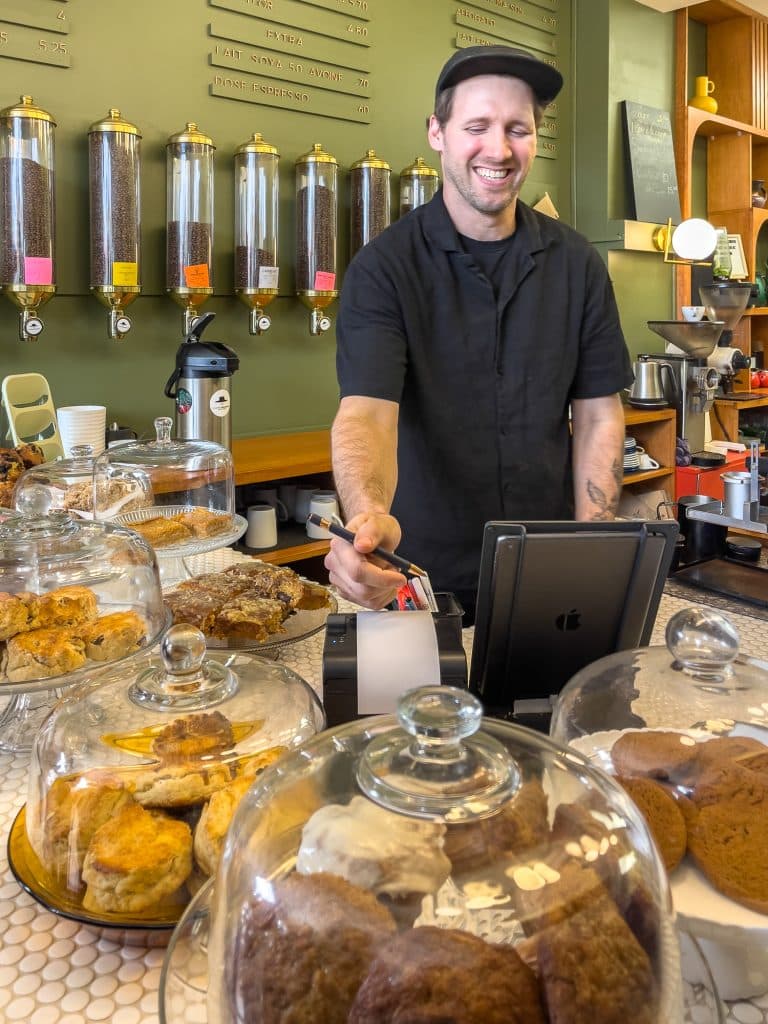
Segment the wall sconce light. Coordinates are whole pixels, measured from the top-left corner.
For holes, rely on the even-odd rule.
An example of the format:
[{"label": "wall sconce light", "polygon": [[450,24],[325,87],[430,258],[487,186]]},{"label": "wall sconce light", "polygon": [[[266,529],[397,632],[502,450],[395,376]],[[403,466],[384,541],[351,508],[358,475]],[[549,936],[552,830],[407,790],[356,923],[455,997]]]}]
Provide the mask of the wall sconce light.
[{"label": "wall sconce light", "polygon": [[717,246],[717,231],[707,220],[699,218],[691,218],[683,221],[673,229],[671,218],[665,226],[660,226],[654,231],[653,242],[657,249],[663,252],[665,263],[693,265],[708,265]]}]

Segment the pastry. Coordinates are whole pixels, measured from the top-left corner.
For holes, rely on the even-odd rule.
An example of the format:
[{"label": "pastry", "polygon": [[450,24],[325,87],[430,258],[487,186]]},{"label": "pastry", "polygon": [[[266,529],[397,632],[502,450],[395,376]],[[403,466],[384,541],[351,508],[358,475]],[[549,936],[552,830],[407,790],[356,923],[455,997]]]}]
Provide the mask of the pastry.
[{"label": "pastry", "polygon": [[70,672],[81,667],[86,662],[85,643],[68,629],[62,628],[41,628],[18,634],[7,641],[6,656],[6,674],[9,681],[14,682],[50,678]]},{"label": "pastry", "polygon": [[677,782],[681,777],[685,777],[697,755],[697,745],[694,739],[679,732],[650,730],[643,732],[627,731],[620,736],[612,746],[611,757],[616,774],[626,777],[644,775],[666,781]]},{"label": "pastry", "polygon": [[673,796],[657,781],[649,778],[627,779],[619,777],[618,780],[642,813],[661,855],[667,872],[673,871],[678,865],[685,854],[687,842],[685,818],[683,812]]},{"label": "pastry", "polygon": [[239,595],[248,589],[249,585],[247,578],[241,576],[229,575],[225,573],[208,573],[180,582],[176,588],[175,593],[202,593],[218,598],[223,603]]},{"label": "pastry", "polygon": [[189,530],[195,537],[204,538],[226,532],[232,527],[232,518],[226,514],[212,512],[202,507],[197,507],[179,514],[174,518]]},{"label": "pastry", "polygon": [[86,587],[74,585],[57,588],[39,596],[39,602],[34,620],[35,628],[62,626],[73,626],[95,620],[98,614],[96,596],[92,590]]},{"label": "pastry", "polygon": [[215,792],[231,782],[232,776],[229,766],[221,762],[194,764],[174,764],[140,770],[131,776],[131,783],[136,801],[145,807],[165,809],[172,808],[183,808],[201,804]]},{"label": "pastry", "polygon": [[454,873],[476,870],[480,866],[496,864],[507,855],[523,852],[529,852],[536,847],[548,843],[549,825],[547,815],[547,799],[541,784],[536,780],[529,780],[523,784],[510,801],[497,813],[485,818],[465,824],[448,824],[445,839],[445,852],[453,866]]},{"label": "pastry", "polygon": [[329,804],[318,809],[304,825],[295,868],[301,875],[322,872],[338,875],[386,900],[386,904],[402,924],[412,924],[420,912],[423,897],[437,892],[451,872],[451,863],[442,850],[446,828],[442,823],[421,820],[387,810],[360,796],[356,796],[346,805]]},{"label": "pastry", "polygon": [[195,627],[209,636],[218,611],[222,605],[221,598],[215,595],[205,593],[191,588],[182,590],[179,588],[164,596],[164,601],[171,613],[173,624],[185,623]]},{"label": "pastry", "polygon": [[763,914],[768,913],[768,796],[765,792],[760,804],[730,799],[700,807],[688,833],[688,848],[697,865],[718,890],[742,905]]},{"label": "pastry", "polygon": [[58,777],[47,791],[41,811],[41,831],[38,837],[30,831],[30,840],[42,864],[70,890],[77,891],[81,886],[81,872],[85,855],[94,833],[124,807],[134,802],[124,780],[117,775],[106,770],[97,770],[70,778]]},{"label": "pastry", "polygon": [[348,1018],[349,1024],[391,1024],[397,1020],[413,1024],[436,1024],[547,1024],[535,975],[511,946],[496,946],[466,932],[427,926],[406,931],[388,940],[379,950],[353,1001]]},{"label": "pastry", "polygon": [[210,876],[215,872],[225,837],[235,812],[242,798],[253,783],[253,777],[240,776],[211,796],[204,808],[194,831],[193,846],[195,861],[205,875]]},{"label": "pastry", "polygon": [[271,635],[279,631],[285,616],[285,607],[282,602],[266,598],[256,597],[245,594],[234,598],[217,612],[209,634],[215,638],[240,638],[263,642]]},{"label": "pastry", "polygon": [[152,812],[133,804],[124,807],[94,833],[84,860],[82,876],[87,887],[82,906],[92,912],[134,913],[156,906],[182,886],[192,871],[192,836],[188,825],[160,812]]},{"label": "pastry", "polygon": [[254,896],[251,903],[238,909],[238,928],[230,955],[224,964],[224,989],[229,995],[232,1024],[281,1024],[289,1021],[316,1024],[347,1024],[349,1010],[380,943],[395,932],[394,920],[373,895],[336,876],[326,874],[292,875],[272,882],[270,899]]},{"label": "pastry", "polygon": [[141,535],[148,543],[157,548],[188,542],[194,538],[192,531],[176,517],[166,517],[158,516],[129,524],[130,528]]},{"label": "pastry", "polygon": [[276,566],[253,559],[253,563],[238,563],[225,570],[225,574],[245,577],[249,582],[249,588],[259,595],[283,601],[292,611],[298,606],[305,592],[305,585],[299,576],[290,568]]},{"label": "pastry", "polygon": [[161,730],[153,740],[152,751],[163,763],[180,763],[189,762],[195,758],[217,756],[232,749],[235,742],[231,723],[224,715],[217,711],[180,716]]},{"label": "pastry", "polygon": [[[97,507],[105,514],[115,514],[116,508],[120,514],[151,506],[151,501],[138,485],[122,479],[96,480],[96,497]],[[94,482],[90,480],[74,484],[67,488],[62,504],[64,510],[85,511],[92,512],[94,505]]]},{"label": "pastry", "polygon": [[16,634],[29,628],[30,615],[28,606],[19,596],[4,592],[0,592],[0,641],[8,639]]},{"label": "pastry", "polygon": [[95,661],[113,661],[139,649],[146,636],[146,628],[143,619],[132,610],[107,614],[98,618],[78,631],[81,638],[85,643],[85,652],[87,657]]},{"label": "pastry", "polygon": [[536,937],[536,948],[538,972],[550,1024],[639,1024],[656,1024],[658,994],[649,958],[619,913],[607,893],[592,893],[591,898],[552,926],[543,929]]}]

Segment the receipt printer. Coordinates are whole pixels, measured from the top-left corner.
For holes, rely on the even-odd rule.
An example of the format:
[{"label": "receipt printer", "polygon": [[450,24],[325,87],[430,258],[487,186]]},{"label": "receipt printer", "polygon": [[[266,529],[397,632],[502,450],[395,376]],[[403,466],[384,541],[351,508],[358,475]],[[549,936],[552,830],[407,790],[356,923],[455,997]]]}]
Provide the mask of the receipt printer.
[{"label": "receipt printer", "polygon": [[[386,695],[378,694],[378,702],[362,689],[368,686],[368,673],[358,662],[360,650],[370,650],[369,641],[358,635],[358,613],[330,614],[327,619],[323,656],[323,702],[329,727],[373,714],[395,711],[398,694],[417,685],[435,684],[433,678],[409,679],[401,660],[410,656],[408,637],[414,633],[410,627],[417,625],[417,620],[409,617],[428,614],[409,611],[394,612],[362,612],[362,616],[375,617],[375,624],[390,627],[404,626],[402,643],[387,642],[385,647],[373,656],[376,663],[373,668],[388,689],[391,706],[386,706]],[[465,688],[468,684],[467,660],[462,641],[462,609],[452,593],[435,593],[438,610],[431,615],[436,639],[441,684]],[[425,653],[414,648],[412,666],[418,676],[418,659]],[[434,640],[430,634],[432,653],[434,659]],[[386,622],[378,621],[382,615],[388,618]]]}]

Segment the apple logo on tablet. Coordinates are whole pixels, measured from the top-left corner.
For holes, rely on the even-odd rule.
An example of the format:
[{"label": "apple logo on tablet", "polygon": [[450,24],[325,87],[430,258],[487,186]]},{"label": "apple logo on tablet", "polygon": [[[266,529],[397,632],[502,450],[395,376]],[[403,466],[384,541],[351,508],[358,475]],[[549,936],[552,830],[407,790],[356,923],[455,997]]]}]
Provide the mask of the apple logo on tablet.
[{"label": "apple logo on tablet", "polygon": [[578,629],[580,625],[581,614],[577,609],[573,608],[561,614],[556,617],[555,623],[558,630],[563,631],[570,631]]}]

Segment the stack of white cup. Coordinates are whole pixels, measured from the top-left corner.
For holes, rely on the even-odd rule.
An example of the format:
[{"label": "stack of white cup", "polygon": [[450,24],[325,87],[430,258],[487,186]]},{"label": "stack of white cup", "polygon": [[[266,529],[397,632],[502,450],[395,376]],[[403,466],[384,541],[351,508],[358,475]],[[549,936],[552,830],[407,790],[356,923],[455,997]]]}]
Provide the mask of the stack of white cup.
[{"label": "stack of white cup", "polygon": [[93,455],[99,455],[105,448],[106,416],[106,407],[95,405],[64,406],[57,409],[58,426],[65,457],[71,457],[73,446],[91,445]]}]

